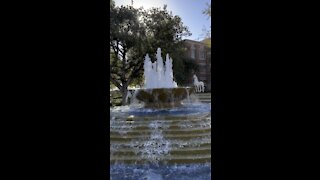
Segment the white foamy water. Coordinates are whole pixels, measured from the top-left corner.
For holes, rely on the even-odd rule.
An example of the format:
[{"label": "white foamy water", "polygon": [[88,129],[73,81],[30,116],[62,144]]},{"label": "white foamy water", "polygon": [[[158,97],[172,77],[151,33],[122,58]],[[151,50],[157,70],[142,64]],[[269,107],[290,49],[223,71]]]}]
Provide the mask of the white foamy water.
[{"label": "white foamy water", "polygon": [[173,68],[172,62],[173,62],[172,58],[169,57],[169,54],[166,55],[166,60],[164,65],[164,63],[161,54],[161,49],[159,48],[158,47],[156,57],[157,59],[153,64],[148,54],[145,56],[144,65],[144,75],[145,81],[144,88],[148,89],[159,88],[173,88],[178,87],[176,82],[173,79],[173,71],[172,66]]}]

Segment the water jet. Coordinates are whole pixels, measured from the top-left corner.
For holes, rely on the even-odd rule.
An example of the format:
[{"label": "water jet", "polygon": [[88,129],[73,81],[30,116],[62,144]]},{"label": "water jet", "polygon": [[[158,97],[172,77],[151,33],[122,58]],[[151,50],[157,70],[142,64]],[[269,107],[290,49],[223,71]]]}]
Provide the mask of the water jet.
[{"label": "water jet", "polygon": [[161,49],[158,47],[156,56],[157,60],[153,64],[148,54],[145,56],[144,65],[144,70],[145,88],[137,90],[135,97],[139,100],[145,103],[145,108],[172,108],[182,106],[181,101],[185,99],[190,95],[194,93],[194,88],[188,87],[178,87],[176,82],[174,81],[173,76],[172,62],[174,61],[169,56],[169,54],[166,55],[166,60],[164,64],[161,54]]}]

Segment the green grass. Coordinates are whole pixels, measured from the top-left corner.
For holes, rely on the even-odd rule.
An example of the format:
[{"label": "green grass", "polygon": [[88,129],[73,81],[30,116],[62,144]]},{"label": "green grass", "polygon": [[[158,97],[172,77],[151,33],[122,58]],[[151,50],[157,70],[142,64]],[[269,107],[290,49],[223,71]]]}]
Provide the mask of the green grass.
[{"label": "green grass", "polygon": [[122,105],[121,101],[122,103],[122,96],[120,92],[118,91],[111,91],[111,93],[110,91],[111,95],[110,99],[111,97],[111,102],[113,106],[120,106]]}]

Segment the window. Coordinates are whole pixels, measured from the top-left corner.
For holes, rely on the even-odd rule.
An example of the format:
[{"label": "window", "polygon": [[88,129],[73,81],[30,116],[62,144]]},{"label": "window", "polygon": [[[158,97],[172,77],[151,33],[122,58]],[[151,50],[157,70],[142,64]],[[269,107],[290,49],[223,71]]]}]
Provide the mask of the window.
[{"label": "window", "polygon": [[191,58],[194,59],[195,59],[195,48],[193,44],[191,47]]},{"label": "window", "polygon": [[205,60],[205,52],[203,48],[202,47],[199,51],[199,59],[201,60]]}]

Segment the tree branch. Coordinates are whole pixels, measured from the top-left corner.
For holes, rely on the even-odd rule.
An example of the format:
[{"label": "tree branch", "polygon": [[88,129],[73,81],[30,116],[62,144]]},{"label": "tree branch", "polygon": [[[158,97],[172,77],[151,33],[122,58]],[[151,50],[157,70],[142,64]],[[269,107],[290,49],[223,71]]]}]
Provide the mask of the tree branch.
[{"label": "tree branch", "polygon": [[110,76],[110,81],[117,87],[118,87],[119,90],[121,90],[122,86],[121,87],[120,83],[118,83],[115,79],[114,80],[112,76]]}]

